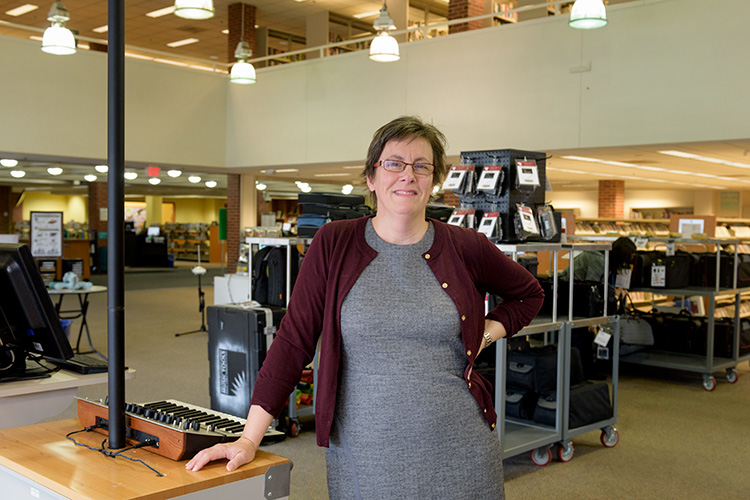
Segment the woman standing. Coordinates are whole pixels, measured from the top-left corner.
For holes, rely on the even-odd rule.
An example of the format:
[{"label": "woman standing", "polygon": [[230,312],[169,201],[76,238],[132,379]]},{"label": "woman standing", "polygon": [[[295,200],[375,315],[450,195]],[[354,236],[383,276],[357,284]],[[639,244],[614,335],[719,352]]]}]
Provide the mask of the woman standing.
[{"label": "woman standing", "polygon": [[[330,499],[452,498],[503,498],[502,456],[495,427],[497,417],[492,405],[491,384],[470,369],[479,352],[494,341],[517,332],[531,321],[542,305],[543,291],[531,274],[500,252],[483,234],[425,218],[425,208],[433,189],[446,175],[443,133],[414,117],[401,117],[381,127],[373,136],[363,174],[377,204],[377,216],[329,223],[320,229],[306,254],[288,309],[255,384],[246,427],[240,440],[203,450],[185,466],[195,471],[211,460],[229,458],[228,471],[250,461],[274,415],[279,414],[320,340],[319,376],[316,391],[316,429],[318,445],[325,446]],[[502,303],[485,316],[485,293],[502,296]]]}]

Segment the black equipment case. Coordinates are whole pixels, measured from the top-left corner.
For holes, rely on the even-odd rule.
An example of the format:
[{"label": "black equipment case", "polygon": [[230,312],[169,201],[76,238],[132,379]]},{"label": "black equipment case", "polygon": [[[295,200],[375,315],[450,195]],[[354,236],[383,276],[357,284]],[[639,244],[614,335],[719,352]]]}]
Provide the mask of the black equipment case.
[{"label": "black equipment case", "polygon": [[242,418],[247,418],[253,386],[257,379],[258,372],[265,358],[267,349],[282,318],[287,310],[283,307],[244,308],[238,305],[207,306],[209,375],[210,408]]}]

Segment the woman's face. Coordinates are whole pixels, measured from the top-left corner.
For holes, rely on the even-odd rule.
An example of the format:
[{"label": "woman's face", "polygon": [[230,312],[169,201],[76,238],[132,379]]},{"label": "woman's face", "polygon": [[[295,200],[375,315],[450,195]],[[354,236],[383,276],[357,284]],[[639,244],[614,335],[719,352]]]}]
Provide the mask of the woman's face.
[{"label": "woman's face", "polygon": [[[424,217],[425,207],[429,200],[433,186],[433,174],[424,176],[420,175],[415,175],[411,165],[407,165],[402,172],[394,172],[386,170],[382,166],[377,165],[371,178],[367,178],[367,184],[370,190],[375,192],[377,199],[378,215],[413,215]],[[428,141],[422,138],[410,138],[402,140],[394,140],[387,142],[378,160],[399,160],[410,164],[417,162],[433,163],[433,154],[432,149]]]}]

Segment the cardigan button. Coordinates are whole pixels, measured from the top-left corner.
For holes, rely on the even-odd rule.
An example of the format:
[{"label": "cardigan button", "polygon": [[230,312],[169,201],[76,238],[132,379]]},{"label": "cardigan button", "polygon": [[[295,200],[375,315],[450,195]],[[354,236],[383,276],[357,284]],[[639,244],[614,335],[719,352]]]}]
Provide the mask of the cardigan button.
[{"label": "cardigan button", "polygon": [[424,255],[425,259],[430,259],[430,254],[428,253]]},{"label": "cardigan button", "polygon": [[491,429],[494,430],[496,426],[496,424],[494,423],[492,424],[491,425]]},{"label": "cardigan button", "polygon": [[471,350],[467,350],[467,356],[471,356],[472,352]]},{"label": "cardigan button", "polygon": [[442,286],[444,289],[448,287],[448,284],[446,283],[442,283]]},{"label": "cardigan button", "polygon": [[462,321],[465,321],[466,320],[466,316],[464,315],[462,315],[461,318]]}]

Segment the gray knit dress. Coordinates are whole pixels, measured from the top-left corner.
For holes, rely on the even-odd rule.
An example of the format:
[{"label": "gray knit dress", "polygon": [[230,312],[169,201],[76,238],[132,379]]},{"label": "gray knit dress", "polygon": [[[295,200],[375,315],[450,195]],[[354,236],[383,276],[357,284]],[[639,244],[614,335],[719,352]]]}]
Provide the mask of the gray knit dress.
[{"label": "gray knit dress", "polygon": [[332,500],[419,499],[496,499],[504,497],[501,452],[497,435],[487,424],[476,401],[469,392],[463,377],[466,361],[457,310],[430,270],[422,256],[432,245],[435,231],[431,224],[423,240],[413,245],[393,245],[379,239],[369,220],[365,239],[379,254],[364,271],[344,301],[341,314],[342,350],[335,420],[326,454],[329,495]]}]

